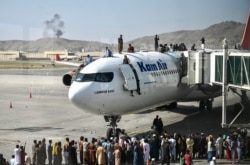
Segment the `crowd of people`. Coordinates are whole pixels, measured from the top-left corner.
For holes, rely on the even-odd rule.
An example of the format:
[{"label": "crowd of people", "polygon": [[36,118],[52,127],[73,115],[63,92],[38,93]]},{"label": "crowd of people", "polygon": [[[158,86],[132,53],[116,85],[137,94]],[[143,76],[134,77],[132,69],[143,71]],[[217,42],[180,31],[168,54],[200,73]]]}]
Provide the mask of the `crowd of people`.
[{"label": "crowd of people", "polygon": [[81,136],[78,141],[72,140],[68,137],[66,137],[64,142],[48,140],[48,144],[46,144],[46,139],[44,138],[38,141],[34,139],[32,147],[32,154],[28,156],[25,151],[27,147],[26,144],[22,146],[18,144],[13,151],[14,154],[11,159],[6,161],[0,153],[0,157],[1,165],[7,164],[14,165],[45,165],[46,161],[48,165],[61,165],[63,161],[68,165],[86,164],[87,165],[119,165],[123,164],[144,165],[150,165],[157,162],[162,164],[169,164],[172,162],[180,162],[181,165],[184,161],[186,165],[191,165],[193,159],[207,159],[208,162],[213,162],[215,165],[216,159],[226,159],[231,163],[240,162],[246,146],[249,151],[249,142],[247,146],[246,145],[244,137],[240,134],[234,132],[229,135],[219,135],[216,137],[211,134],[197,133],[192,133],[186,136],[176,133],[169,135],[166,130],[161,129],[161,118],[157,115],[152,124],[153,131],[149,135],[140,137],[129,137],[123,129],[119,137],[114,137],[109,139],[103,138],[98,139],[94,138],[90,140],[86,137]]},{"label": "crowd of people", "polygon": [[[204,133],[190,133],[188,136],[177,133],[170,135],[164,130],[163,123],[160,117],[157,115],[153,121],[151,134],[140,138],[136,137],[129,137],[123,130],[119,137],[114,137],[110,139],[103,138],[99,139],[93,138],[90,140],[86,137],[81,136],[78,142],[67,137],[64,142],[48,140],[48,146],[46,143],[46,139],[44,138],[38,141],[34,139],[32,147],[32,153],[29,157],[25,151],[27,147],[26,145],[16,145],[10,160],[6,160],[1,153],[0,156],[0,165],[10,164],[11,165],[45,165],[46,161],[50,165],[61,165],[63,161],[68,165],[86,164],[89,165],[118,165],[122,164],[145,165],[154,164],[155,162],[159,162],[163,165],[178,161],[182,164],[191,165],[192,163],[192,159],[207,159],[207,161],[215,163],[216,159],[227,159],[232,163],[239,162],[242,158],[244,148],[249,147],[245,145],[245,139],[240,134],[220,135],[220,134],[216,137],[209,133],[205,135]],[[159,38],[156,34],[155,39],[155,50],[161,52],[183,50],[187,49],[184,43],[169,46],[160,44],[160,51],[158,47]],[[123,43],[122,34],[118,39],[118,48],[120,54],[123,48]],[[113,57],[112,53],[108,47],[106,47],[105,57]],[[134,48],[130,43],[127,52],[134,53]],[[87,65],[94,60],[88,54],[88,59],[85,65]],[[123,64],[129,64],[129,60],[125,54]],[[201,39],[203,45],[205,42],[205,38]],[[131,91],[131,95],[133,96],[133,91]],[[192,48],[195,49],[195,44]]]},{"label": "crowd of people", "polygon": [[[159,44],[159,40],[160,40],[158,35],[155,35],[154,41],[154,45],[155,51],[157,51],[163,53],[170,51],[170,52],[177,51],[184,51],[188,50],[185,44],[186,43],[174,44],[170,43],[169,45],[167,44]],[[118,36],[118,53],[121,54],[122,54],[123,48],[123,39],[121,34],[119,38]],[[113,55],[112,51],[107,47],[104,53],[103,57],[112,57]],[[129,53],[133,53],[135,52],[134,48],[130,42],[127,49],[128,54]],[[202,47],[204,50],[205,40],[203,36],[201,40]],[[191,50],[195,51],[196,50],[195,45],[194,43],[191,48]]]}]

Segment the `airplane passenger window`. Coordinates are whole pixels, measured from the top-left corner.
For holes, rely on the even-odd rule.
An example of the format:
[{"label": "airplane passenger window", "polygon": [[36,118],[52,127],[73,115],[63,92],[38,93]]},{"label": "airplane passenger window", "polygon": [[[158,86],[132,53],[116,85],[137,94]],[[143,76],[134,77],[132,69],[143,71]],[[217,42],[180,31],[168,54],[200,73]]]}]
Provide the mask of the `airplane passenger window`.
[{"label": "airplane passenger window", "polygon": [[91,81],[102,82],[110,82],[112,81],[114,76],[112,72],[109,72],[105,73],[98,73],[86,74],[78,73],[76,77],[75,81],[80,82],[87,82]]}]

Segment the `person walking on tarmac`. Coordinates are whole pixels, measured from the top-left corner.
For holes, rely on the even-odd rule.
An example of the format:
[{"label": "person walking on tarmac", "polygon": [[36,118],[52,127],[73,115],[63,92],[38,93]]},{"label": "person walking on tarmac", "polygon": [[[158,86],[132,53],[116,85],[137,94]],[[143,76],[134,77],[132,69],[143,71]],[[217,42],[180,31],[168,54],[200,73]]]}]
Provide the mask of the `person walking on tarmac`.
[{"label": "person walking on tarmac", "polygon": [[152,128],[155,134],[156,133],[158,135],[159,135],[159,131],[158,127],[159,121],[159,117],[157,114],[153,121],[152,126]]}]

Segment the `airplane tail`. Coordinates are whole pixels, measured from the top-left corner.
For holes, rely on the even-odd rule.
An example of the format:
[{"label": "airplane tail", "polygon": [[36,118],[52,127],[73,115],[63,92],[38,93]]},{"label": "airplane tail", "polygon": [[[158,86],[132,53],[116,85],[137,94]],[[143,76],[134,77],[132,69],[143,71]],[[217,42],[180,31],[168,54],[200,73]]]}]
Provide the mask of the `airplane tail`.
[{"label": "airplane tail", "polygon": [[60,54],[56,54],[55,62],[56,61],[61,61],[61,59],[59,55]]},{"label": "airplane tail", "polygon": [[249,13],[248,18],[246,23],[244,32],[242,37],[241,46],[242,49],[250,50],[250,10]]}]

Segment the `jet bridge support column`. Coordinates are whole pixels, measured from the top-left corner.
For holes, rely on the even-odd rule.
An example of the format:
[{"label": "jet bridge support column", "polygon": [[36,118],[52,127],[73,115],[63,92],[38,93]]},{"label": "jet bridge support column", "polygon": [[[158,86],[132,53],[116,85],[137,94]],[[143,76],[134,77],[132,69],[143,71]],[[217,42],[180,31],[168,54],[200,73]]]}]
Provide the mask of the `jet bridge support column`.
[{"label": "jet bridge support column", "polygon": [[226,110],[227,106],[226,100],[227,96],[227,68],[228,52],[228,46],[226,38],[223,41],[223,46],[222,44],[223,50],[223,71],[222,88],[222,122],[221,124],[222,128],[228,127],[227,126],[227,119],[226,121],[227,114]]}]

